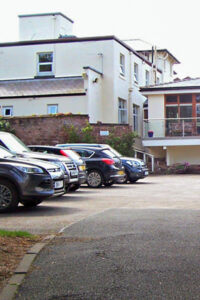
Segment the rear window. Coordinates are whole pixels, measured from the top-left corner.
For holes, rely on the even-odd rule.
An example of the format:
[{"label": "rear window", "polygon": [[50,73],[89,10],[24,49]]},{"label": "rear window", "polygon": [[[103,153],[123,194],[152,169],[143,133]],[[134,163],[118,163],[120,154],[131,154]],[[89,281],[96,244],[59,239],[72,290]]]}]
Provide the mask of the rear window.
[{"label": "rear window", "polygon": [[110,158],[115,158],[116,157],[115,153],[114,153],[109,150],[102,150],[101,152],[105,154],[107,156],[112,157]]}]

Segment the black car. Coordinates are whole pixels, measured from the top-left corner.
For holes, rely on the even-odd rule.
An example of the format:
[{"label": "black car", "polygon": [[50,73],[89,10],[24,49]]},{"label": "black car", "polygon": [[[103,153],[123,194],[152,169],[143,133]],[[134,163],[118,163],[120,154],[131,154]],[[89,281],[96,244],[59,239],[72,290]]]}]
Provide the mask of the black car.
[{"label": "black car", "polygon": [[46,172],[50,175],[53,182],[54,192],[54,196],[58,196],[63,195],[65,191],[64,186],[64,174],[62,169],[58,166],[57,165],[50,162],[46,161],[31,159],[27,159],[22,157],[18,157],[14,155],[8,150],[0,146],[0,163],[15,163],[28,164],[29,166],[33,165],[33,167],[37,167],[46,170]]},{"label": "black car", "polygon": [[125,183],[129,181],[132,183],[144,178],[149,175],[149,171],[146,165],[143,160],[137,158],[129,157],[125,157],[123,156],[117,151],[110,146],[105,144],[80,144],[76,143],[78,144],[59,144],[56,146],[63,147],[72,146],[97,147],[105,148],[105,147],[109,148],[111,152],[113,152],[116,156],[120,158],[125,169],[125,176],[123,179],[119,179],[117,183]]},{"label": "black car", "polygon": [[79,188],[81,184],[85,183],[87,178],[86,169],[86,164],[76,152],[72,150],[65,148],[53,146],[37,145],[29,145],[28,148],[35,152],[39,152],[51,154],[62,155],[71,159],[77,165],[79,172],[79,182],[69,189],[72,191],[75,190]]},{"label": "black car", "polygon": [[54,186],[53,181],[50,175],[45,168],[19,162],[0,162],[0,212],[7,212],[12,210],[17,207],[19,202],[26,206],[32,207],[37,205],[47,198],[54,194]]},{"label": "black car", "polygon": [[75,163],[70,159],[66,157],[57,155],[40,153],[31,151],[23,142],[14,135],[10,133],[0,131],[0,145],[14,153],[19,157],[19,156],[25,158],[27,159],[25,160],[32,159],[36,159],[48,161],[58,165],[63,170],[65,179],[65,187],[66,191],[78,183],[79,178],[78,177],[78,169]]},{"label": "black car", "polygon": [[124,168],[122,165],[121,160],[117,157],[107,148],[88,147],[74,146],[67,148],[76,151],[86,163],[88,175],[87,176],[87,183],[89,187],[99,187],[103,184],[106,186],[110,186],[114,183],[119,179],[123,179],[125,175]]}]

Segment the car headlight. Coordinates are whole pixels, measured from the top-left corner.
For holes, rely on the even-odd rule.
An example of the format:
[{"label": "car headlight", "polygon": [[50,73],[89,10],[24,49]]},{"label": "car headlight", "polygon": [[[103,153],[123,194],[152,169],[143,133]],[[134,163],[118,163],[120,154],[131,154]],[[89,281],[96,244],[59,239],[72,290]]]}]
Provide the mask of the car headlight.
[{"label": "car headlight", "polygon": [[32,166],[34,167],[20,166],[16,166],[16,168],[25,173],[38,174],[44,173],[43,169],[39,168],[40,167],[36,167]]},{"label": "car headlight", "polygon": [[80,171],[85,171],[86,169],[85,165],[81,165],[79,166],[78,167]]}]

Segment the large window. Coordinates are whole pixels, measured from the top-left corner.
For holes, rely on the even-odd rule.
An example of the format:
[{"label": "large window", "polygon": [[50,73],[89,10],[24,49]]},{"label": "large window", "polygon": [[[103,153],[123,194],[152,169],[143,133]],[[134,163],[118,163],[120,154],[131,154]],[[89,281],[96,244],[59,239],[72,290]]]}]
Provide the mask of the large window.
[{"label": "large window", "polygon": [[138,132],[138,126],[139,118],[138,120],[139,107],[133,104],[133,130],[137,132]]},{"label": "large window", "polygon": [[120,99],[118,101],[118,122],[121,124],[126,124],[127,122],[127,104],[126,100]]},{"label": "large window", "polygon": [[52,75],[53,73],[53,54],[52,52],[48,52],[46,53],[38,53],[38,75],[43,76],[48,75]]},{"label": "large window", "polygon": [[120,74],[121,76],[125,76],[125,56],[122,54],[120,54]]}]

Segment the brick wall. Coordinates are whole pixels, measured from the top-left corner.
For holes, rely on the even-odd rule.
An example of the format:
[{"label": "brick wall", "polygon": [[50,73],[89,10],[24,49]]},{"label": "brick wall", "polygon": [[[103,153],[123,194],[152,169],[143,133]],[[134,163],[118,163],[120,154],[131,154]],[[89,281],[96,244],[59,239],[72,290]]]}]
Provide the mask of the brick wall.
[{"label": "brick wall", "polygon": [[[10,123],[12,128],[14,128],[16,135],[26,144],[33,144],[54,145],[58,143],[64,143],[67,141],[67,137],[66,130],[64,130],[64,127],[74,125],[79,131],[86,126],[89,120],[88,115],[59,115],[57,116],[41,116],[19,117],[15,117],[7,119]],[[91,124],[94,129],[94,134],[97,138],[99,142],[103,143],[107,137],[99,134],[101,130],[103,134],[107,131],[111,132],[114,127],[118,136],[120,136],[131,131],[131,127],[129,125],[115,124],[104,124],[100,123],[98,124]]]}]

